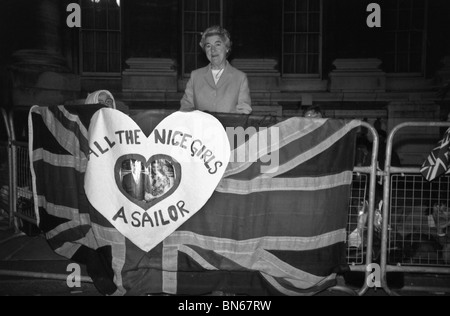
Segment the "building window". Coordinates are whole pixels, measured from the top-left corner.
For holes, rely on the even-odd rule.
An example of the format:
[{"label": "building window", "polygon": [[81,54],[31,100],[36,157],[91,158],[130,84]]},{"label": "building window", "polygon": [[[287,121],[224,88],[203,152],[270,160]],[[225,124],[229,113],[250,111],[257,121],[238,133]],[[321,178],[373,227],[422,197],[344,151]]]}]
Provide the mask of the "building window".
[{"label": "building window", "polygon": [[81,74],[86,75],[119,75],[121,71],[121,9],[119,0],[80,0],[81,9],[82,23],[80,30],[80,66]]},{"label": "building window", "polygon": [[199,44],[201,37],[201,33],[208,27],[214,25],[223,25],[223,0],[182,0],[182,72],[184,76],[189,76],[192,71],[200,67],[206,66],[208,62]]},{"label": "building window", "polygon": [[300,75],[317,76],[321,73],[322,21],[322,0],[283,0],[282,15],[282,75]]},{"label": "building window", "polygon": [[385,37],[383,63],[383,68],[386,72],[395,73],[425,73],[425,45],[427,20],[426,20],[428,4],[427,0],[390,0],[384,2],[382,6],[383,10],[382,14],[382,27],[386,33]]}]

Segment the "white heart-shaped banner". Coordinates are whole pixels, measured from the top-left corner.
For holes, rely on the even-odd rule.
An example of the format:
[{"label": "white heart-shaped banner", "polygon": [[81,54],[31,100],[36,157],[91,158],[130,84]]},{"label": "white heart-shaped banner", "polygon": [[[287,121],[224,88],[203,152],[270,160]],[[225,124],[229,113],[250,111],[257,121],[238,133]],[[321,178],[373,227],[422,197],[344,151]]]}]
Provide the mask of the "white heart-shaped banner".
[{"label": "white heart-shaped banner", "polygon": [[230,144],[225,130],[220,122],[212,115],[199,111],[173,113],[160,122],[148,138],[131,118],[117,110],[103,108],[96,112],[92,118],[89,129],[89,157],[85,177],[85,191],[92,206],[106,218],[122,234],[144,251],[149,251],[174,231],[200,209],[211,196],[223,176],[230,158]]}]

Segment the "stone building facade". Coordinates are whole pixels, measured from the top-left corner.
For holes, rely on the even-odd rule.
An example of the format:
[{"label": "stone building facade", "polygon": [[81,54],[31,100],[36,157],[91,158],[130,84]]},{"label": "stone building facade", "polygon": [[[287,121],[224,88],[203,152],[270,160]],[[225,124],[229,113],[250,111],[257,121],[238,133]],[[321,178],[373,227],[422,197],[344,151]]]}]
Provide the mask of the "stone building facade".
[{"label": "stone building facade", "polygon": [[[233,45],[230,63],[247,73],[255,112],[289,116],[298,115],[309,105],[320,105],[327,117],[368,119],[369,123],[380,117],[387,132],[400,122],[421,120],[438,121],[445,120],[450,109],[450,93],[444,93],[450,81],[450,2],[446,0],[385,0],[371,1],[349,0],[55,0],[4,0],[1,12],[0,97],[2,107],[60,104],[84,99],[89,92],[100,89],[110,90],[120,102],[132,109],[177,109],[191,70],[206,64],[206,59],[198,44],[201,31],[213,24],[221,24],[231,32]],[[70,13],[66,7],[73,2],[81,6],[81,27],[69,27],[66,20]],[[397,148],[404,164],[415,163],[422,158],[414,146],[402,147]],[[370,12],[367,8],[370,3],[378,4],[382,27],[370,27],[367,22]],[[410,131],[410,138],[438,138],[438,132],[431,130],[427,132]]]}]

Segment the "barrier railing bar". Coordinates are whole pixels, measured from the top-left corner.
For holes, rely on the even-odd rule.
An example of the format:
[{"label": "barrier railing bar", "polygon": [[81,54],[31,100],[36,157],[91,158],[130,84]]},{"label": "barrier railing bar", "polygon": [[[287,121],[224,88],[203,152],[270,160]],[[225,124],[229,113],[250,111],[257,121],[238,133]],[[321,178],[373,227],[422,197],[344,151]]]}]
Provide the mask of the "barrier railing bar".
[{"label": "barrier railing bar", "polygon": [[12,176],[12,184],[10,190],[12,197],[12,203],[10,208],[11,210],[11,219],[13,223],[16,234],[20,231],[19,226],[16,215],[17,213],[17,187],[18,183],[17,178],[17,148],[14,144],[16,140],[14,126],[14,109],[11,109],[9,113],[9,124],[11,140],[12,164],[11,162]]},{"label": "barrier railing bar", "polygon": [[14,222],[14,212],[13,205],[15,204],[15,200],[12,189],[14,184],[14,178],[13,174],[14,172],[13,165],[12,138],[11,129],[9,123],[8,115],[4,108],[0,108],[1,112],[4,122],[6,128],[7,136],[7,145],[8,167],[8,178],[9,210],[9,227],[12,227]]},{"label": "barrier railing bar", "polygon": [[[369,205],[367,227],[367,239],[366,256],[365,265],[351,265],[350,268],[351,271],[365,272],[365,281],[369,275],[372,271],[368,271],[366,268],[369,263],[372,263],[373,245],[373,239],[375,207],[375,198],[376,180],[376,176],[378,172],[377,167],[377,162],[379,146],[379,139],[378,134],[375,128],[367,122],[361,121],[361,126],[365,127],[372,133],[373,137],[372,154],[370,167],[355,167],[354,171],[358,172],[363,171],[370,173],[369,194]],[[366,281],[363,285],[357,294],[361,296],[366,293],[369,288]]]},{"label": "barrier railing bar", "polygon": [[417,266],[391,265],[387,265],[386,268],[386,272],[402,272],[421,273],[442,274],[450,274],[450,267],[429,267]]},{"label": "barrier railing bar", "polygon": [[28,216],[26,216],[20,213],[21,212],[16,212],[14,215],[15,217],[20,218],[29,222],[32,224],[37,225],[37,221],[36,219],[32,219]]},{"label": "barrier railing bar", "polygon": [[[64,274],[47,273],[41,272],[22,271],[10,270],[0,270],[0,275],[7,276],[21,277],[38,278],[46,279],[61,280],[66,281],[68,276]],[[93,283],[93,281],[90,277],[86,276],[80,276],[80,281],[86,283]]]}]

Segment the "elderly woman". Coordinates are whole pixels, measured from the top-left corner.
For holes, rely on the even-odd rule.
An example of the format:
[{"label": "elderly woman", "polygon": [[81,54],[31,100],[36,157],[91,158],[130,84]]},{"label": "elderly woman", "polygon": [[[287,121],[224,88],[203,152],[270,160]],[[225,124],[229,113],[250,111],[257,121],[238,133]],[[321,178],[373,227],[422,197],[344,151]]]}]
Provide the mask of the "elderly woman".
[{"label": "elderly woman", "polygon": [[208,66],[193,71],[187,84],[183,98],[182,97],[180,111],[199,110],[213,112],[233,113],[250,114],[252,110],[250,94],[247,77],[245,73],[235,68],[227,61],[227,57],[230,53],[231,49],[231,43],[230,36],[227,30],[219,26],[213,26],[206,29],[202,34],[200,44],[210,62]]},{"label": "elderly woman", "polygon": [[116,109],[116,104],[113,95],[107,90],[98,90],[88,95],[85,101],[85,104],[103,104],[111,108]]}]

